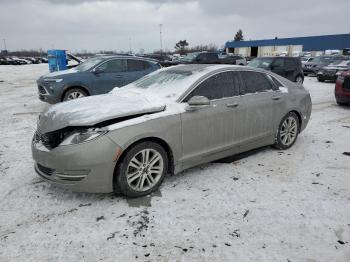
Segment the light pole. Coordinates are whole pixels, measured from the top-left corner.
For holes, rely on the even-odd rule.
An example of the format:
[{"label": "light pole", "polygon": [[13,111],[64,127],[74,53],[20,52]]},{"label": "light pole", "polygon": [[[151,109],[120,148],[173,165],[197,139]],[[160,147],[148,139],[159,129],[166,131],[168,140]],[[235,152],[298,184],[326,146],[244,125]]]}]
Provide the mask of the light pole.
[{"label": "light pole", "polygon": [[7,39],[3,38],[4,46],[4,50],[7,50],[6,44],[6,40]]},{"label": "light pole", "polygon": [[162,24],[159,24],[160,32],[160,53],[162,56]]}]

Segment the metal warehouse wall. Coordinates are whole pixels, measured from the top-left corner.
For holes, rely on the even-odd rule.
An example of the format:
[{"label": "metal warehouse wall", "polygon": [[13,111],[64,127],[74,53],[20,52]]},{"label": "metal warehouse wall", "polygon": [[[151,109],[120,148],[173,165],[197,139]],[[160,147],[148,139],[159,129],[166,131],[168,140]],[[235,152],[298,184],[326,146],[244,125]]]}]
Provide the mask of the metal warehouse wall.
[{"label": "metal warehouse wall", "polygon": [[339,49],[341,50],[345,48],[350,48],[350,34],[337,34],[339,35],[334,35],[312,36],[308,37],[286,38],[268,39],[264,40],[244,41],[229,41],[225,43],[225,48],[238,48],[242,47],[263,46],[276,46],[299,45],[303,45],[303,51],[323,51],[329,49]]}]

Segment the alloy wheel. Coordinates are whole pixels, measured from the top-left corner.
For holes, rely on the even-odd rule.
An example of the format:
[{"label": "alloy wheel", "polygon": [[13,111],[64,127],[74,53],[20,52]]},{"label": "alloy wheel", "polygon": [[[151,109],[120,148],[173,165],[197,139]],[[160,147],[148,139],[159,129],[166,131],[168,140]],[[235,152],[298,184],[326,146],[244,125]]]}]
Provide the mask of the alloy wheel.
[{"label": "alloy wheel", "polygon": [[84,95],[83,93],[78,91],[76,91],[69,93],[69,95],[67,97],[67,101],[80,98],[85,97],[85,93]]},{"label": "alloy wheel", "polygon": [[128,185],[135,191],[143,192],[153,188],[161,178],[163,173],[164,167],[164,161],[162,156],[159,152],[154,149],[143,149],[134,155],[131,159],[126,170],[126,176]]},{"label": "alloy wheel", "polygon": [[296,120],[294,117],[290,116],[286,118],[282,124],[281,127],[279,135],[280,135],[280,139],[284,146],[288,146],[292,144],[295,140],[297,136],[298,129],[298,125]]}]

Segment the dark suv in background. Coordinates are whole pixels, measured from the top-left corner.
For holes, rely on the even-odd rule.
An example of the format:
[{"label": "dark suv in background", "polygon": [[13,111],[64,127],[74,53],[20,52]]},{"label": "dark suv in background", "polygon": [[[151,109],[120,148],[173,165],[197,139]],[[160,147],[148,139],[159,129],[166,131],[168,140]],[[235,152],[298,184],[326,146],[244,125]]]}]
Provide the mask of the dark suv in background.
[{"label": "dark suv in background", "polygon": [[43,76],[37,80],[39,96],[39,99],[48,103],[55,103],[79,98],[87,96],[102,94],[107,93],[115,87],[121,87],[135,81],[144,76],[154,71],[158,70],[160,66],[158,62],[154,60],[145,58],[128,56],[99,56],[87,60],[81,64],[74,68],[62,71],[50,73]]},{"label": "dark suv in background", "polygon": [[300,58],[296,57],[259,57],[251,60],[248,66],[257,68],[261,68],[270,71],[286,78],[294,82],[303,83],[304,77],[302,66]]},{"label": "dark suv in background", "polygon": [[346,58],[345,56],[337,55],[332,55],[334,56],[329,55],[326,55],[322,56],[318,56],[309,61],[304,64],[303,72],[304,70],[304,75],[313,74],[311,75],[316,75],[319,71],[321,69],[324,67],[329,65],[335,62],[340,61],[346,60]]}]

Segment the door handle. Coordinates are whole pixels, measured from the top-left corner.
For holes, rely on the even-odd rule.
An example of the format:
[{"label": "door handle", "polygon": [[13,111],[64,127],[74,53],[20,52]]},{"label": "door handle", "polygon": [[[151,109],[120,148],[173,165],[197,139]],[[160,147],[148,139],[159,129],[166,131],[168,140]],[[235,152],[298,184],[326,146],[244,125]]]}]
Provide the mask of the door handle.
[{"label": "door handle", "polygon": [[235,102],[231,103],[227,103],[226,106],[232,108],[238,107],[239,104]]},{"label": "door handle", "polygon": [[281,99],[281,96],[274,96],[273,95],[272,100],[277,100]]},{"label": "door handle", "polygon": [[120,75],[116,75],[113,77],[118,78],[122,78],[122,76]]}]

